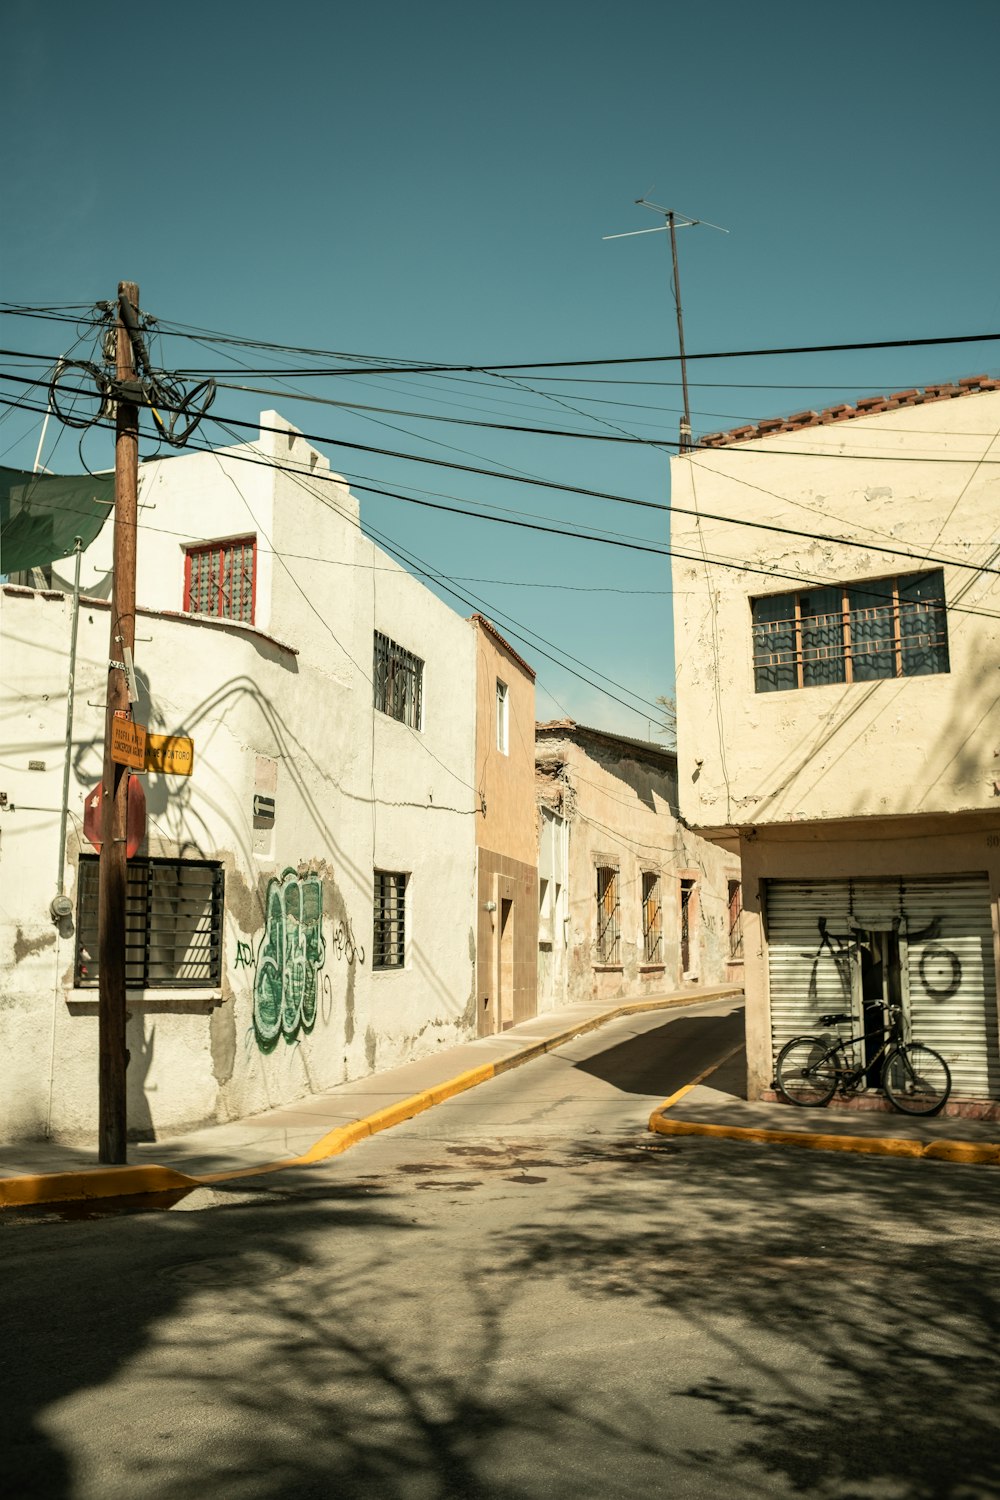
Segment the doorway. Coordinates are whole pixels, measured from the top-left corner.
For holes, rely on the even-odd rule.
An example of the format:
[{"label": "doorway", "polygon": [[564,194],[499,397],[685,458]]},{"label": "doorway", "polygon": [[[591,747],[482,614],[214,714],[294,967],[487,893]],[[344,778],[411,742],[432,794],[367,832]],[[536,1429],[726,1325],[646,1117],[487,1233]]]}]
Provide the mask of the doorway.
[{"label": "doorway", "polygon": [[513,900],[502,898],[499,904],[498,945],[498,962],[497,1009],[499,1030],[504,1031],[514,1024],[514,935]]},{"label": "doorway", "polygon": [[881,1080],[881,1062],[874,1061],[884,1039],[885,1028],[889,1023],[890,1008],[902,1007],[903,992],[899,930],[898,924],[891,929],[869,929],[858,933],[862,1019],[864,1033],[865,1081],[869,1088],[879,1087]]}]

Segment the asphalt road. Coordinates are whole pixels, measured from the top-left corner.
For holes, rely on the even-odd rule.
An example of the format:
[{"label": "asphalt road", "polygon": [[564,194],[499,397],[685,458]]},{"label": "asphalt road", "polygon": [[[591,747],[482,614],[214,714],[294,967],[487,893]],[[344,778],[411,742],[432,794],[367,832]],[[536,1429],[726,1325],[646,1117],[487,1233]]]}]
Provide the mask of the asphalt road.
[{"label": "asphalt road", "polygon": [[0,1214],[1,1494],[79,1500],[305,1500],[360,1496],[365,1500],[597,1500],[604,1497],[835,1497],[839,1500],[972,1500],[1000,1495],[998,1308],[1000,1174],[994,1169],[661,1138],[644,1129],[651,1107],[734,1045],[743,1021],[728,1001],[698,1010],[628,1018],[463,1095],[319,1168],[191,1194],[168,1210],[82,1218],[55,1212]]}]

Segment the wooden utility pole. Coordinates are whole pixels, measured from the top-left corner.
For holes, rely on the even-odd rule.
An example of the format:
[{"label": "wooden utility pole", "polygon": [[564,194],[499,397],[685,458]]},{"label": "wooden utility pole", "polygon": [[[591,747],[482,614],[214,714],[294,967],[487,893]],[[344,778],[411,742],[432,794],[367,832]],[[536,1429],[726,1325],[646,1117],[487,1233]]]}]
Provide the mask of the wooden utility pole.
[{"label": "wooden utility pole", "polygon": [[[114,762],[111,753],[111,727],[116,713],[130,713],[125,672],[118,666],[134,648],[138,466],[138,406],[134,401],[116,400],[115,504],[113,550],[113,583],[106,707],[103,782],[103,825],[99,867],[98,933],[99,963],[99,1162],[111,1164],[126,1163],[126,916],[127,860],[126,845],[128,768]],[[139,289],[135,283],[121,282],[118,289],[118,304],[116,377],[119,384],[136,381],[133,345],[121,311],[124,299],[138,315]]]}]

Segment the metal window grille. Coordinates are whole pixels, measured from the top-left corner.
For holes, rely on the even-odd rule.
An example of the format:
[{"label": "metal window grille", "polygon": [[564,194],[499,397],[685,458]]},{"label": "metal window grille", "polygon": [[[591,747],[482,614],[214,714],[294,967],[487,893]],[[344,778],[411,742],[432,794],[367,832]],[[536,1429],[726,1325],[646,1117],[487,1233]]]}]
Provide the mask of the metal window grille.
[{"label": "metal window grille", "polygon": [[660,876],[654,872],[644,872],[642,876],[643,928],[644,959],[647,964],[657,964],[662,962],[662,918],[660,888]]},{"label": "metal window grille", "polygon": [[256,541],[254,536],[190,548],[186,551],[184,609],[189,612],[231,619],[250,624],[254,622]]},{"label": "metal window grille", "polygon": [[374,637],[373,674],[374,708],[415,729],[422,728],[422,687],[423,661],[377,630]]},{"label": "metal window grille", "polygon": [[405,952],[405,902],[407,879],[406,874],[375,871],[374,888],[373,968],[377,969],[400,968],[404,966]]},{"label": "metal window grille", "polygon": [[943,570],[933,570],[857,584],[835,586],[790,594],[765,596],[751,601],[755,684],[757,692],[777,691],[838,682],[858,682],[950,671]]},{"label": "metal window grille", "polygon": [[[221,983],[224,882],[222,866],[208,862],[137,858],[128,862],[126,891],[125,962],[126,986],[131,989],[215,987]],[[75,964],[75,984],[79,987],[95,987],[99,981],[98,948],[98,858],[84,855],[80,857]]]},{"label": "metal window grille", "polygon": [[743,959],[743,923],[742,890],[741,881],[731,880],[728,883],[728,913],[729,953],[732,960]]},{"label": "metal window grille", "polygon": [[620,951],[618,869],[613,867],[597,867],[597,948],[598,962],[616,966],[620,961]]}]

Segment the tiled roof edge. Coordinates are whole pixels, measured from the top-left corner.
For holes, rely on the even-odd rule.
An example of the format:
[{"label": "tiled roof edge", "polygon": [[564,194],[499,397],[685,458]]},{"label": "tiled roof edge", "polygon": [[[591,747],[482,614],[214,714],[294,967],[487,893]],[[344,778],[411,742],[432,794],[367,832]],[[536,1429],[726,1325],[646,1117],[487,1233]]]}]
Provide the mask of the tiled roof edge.
[{"label": "tiled roof edge", "polygon": [[536,672],[519,654],[492,623],[489,619],[479,613],[475,613],[469,617],[470,621],[483,627],[491,637],[503,647],[513,659],[530,677],[533,682],[536,678]]},{"label": "tiled roof edge", "polygon": [[963,378],[956,382],[910,389],[887,395],[863,397],[853,406],[846,404],[833,405],[820,412],[810,410],[798,412],[787,417],[765,419],[757,423],[705,435],[698,440],[697,447],[711,449],[797,431],[907,407],[974,394],[1000,390],[1000,379],[984,375]]}]

